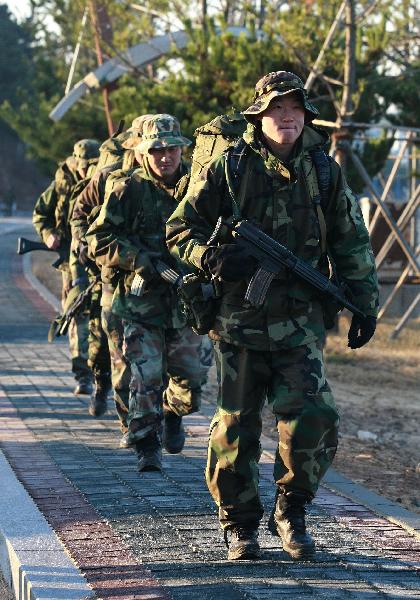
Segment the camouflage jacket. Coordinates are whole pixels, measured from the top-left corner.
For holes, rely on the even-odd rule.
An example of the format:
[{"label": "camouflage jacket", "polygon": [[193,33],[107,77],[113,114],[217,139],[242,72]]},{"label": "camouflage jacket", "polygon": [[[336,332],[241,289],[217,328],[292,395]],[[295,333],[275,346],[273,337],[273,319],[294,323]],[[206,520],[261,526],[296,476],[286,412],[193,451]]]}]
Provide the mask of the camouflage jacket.
[{"label": "camouflage jacket", "polygon": [[71,218],[71,233],[73,238],[80,242],[85,240],[85,235],[89,227],[89,223],[97,213],[104,200],[105,192],[105,186],[108,175],[113,171],[121,169],[122,161],[120,161],[103,168],[96,172],[90,179],[85,187],[79,194],[75,200]]},{"label": "camouflage jacket", "polygon": [[[234,201],[241,218],[257,222],[264,232],[287,247],[299,257],[328,276],[327,256],[321,252],[319,221],[307,188],[303,166],[303,160],[311,160],[308,151],[312,147],[325,145],[328,136],[314,127],[305,126],[302,136],[297,142],[292,156],[287,164],[272,155],[260,141],[253,126],[249,125],[243,137],[248,146],[247,157],[249,173],[248,184],[239,208],[239,192],[234,190],[235,201],[226,177],[227,157],[226,153],[215,159],[196,181],[191,184],[186,195],[169,220],[167,226],[167,242],[172,255],[186,268],[202,269],[201,260],[219,216],[232,216]],[[274,350],[306,344],[325,336],[322,302],[315,290],[285,271],[273,280],[262,308],[253,308],[243,300],[248,282],[223,283],[220,305],[214,324],[212,335],[234,344],[262,350]],[[346,282],[353,293],[355,303],[367,314],[376,316],[378,305],[378,287],[374,259],[367,231],[357,202],[344,180],[340,167],[332,160],[331,165],[331,190],[328,204],[324,209],[327,232],[327,246],[341,280]],[[231,237],[219,241],[223,243],[232,243]]]},{"label": "camouflage jacket", "polygon": [[41,238],[45,243],[50,233],[55,233],[61,236],[61,247],[69,250],[71,237],[68,222],[69,201],[74,188],[80,179],[75,168],[74,170],[68,165],[72,163],[68,160],[59,165],[54,179],[48,187],[41,195],[37,201],[34,208],[32,221],[35,228]]},{"label": "camouflage jacket", "polygon": [[[133,321],[164,327],[182,327],[185,323],[179,309],[177,295],[172,286],[164,281],[157,274],[149,281],[143,270],[143,265],[150,260],[149,252],[158,253],[161,260],[174,268],[176,263],[169,253],[165,243],[165,226],[168,218],[176,206],[174,195],[175,188],[167,188],[154,178],[146,164],[130,173],[116,171],[110,174],[106,183],[105,200],[97,218],[91,225],[86,234],[90,252],[98,265],[119,270],[123,274],[119,278],[112,305],[112,311],[122,318]],[[130,290],[136,271],[146,279],[146,287],[141,297],[131,294]],[[181,164],[181,176],[187,171],[186,164]]]}]

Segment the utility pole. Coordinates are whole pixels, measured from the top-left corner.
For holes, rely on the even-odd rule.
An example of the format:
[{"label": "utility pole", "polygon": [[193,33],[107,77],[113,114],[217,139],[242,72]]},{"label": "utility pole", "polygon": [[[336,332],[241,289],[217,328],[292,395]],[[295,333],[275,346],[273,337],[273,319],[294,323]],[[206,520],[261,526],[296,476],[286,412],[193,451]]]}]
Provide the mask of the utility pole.
[{"label": "utility pole", "polygon": [[[95,0],[89,0],[89,6],[92,26],[94,34],[95,44],[98,66],[102,65],[104,63],[101,45],[101,39],[112,44],[112,29],[108,14],[104,5],[100,3],[98,6]],[[105,86],[102,91],[104,107],[108,130],[110,136],[114,133],[114,128],[111,116],[111,111],[108,86]]]},{"label": "utility pole", "polygon": [[[347,155],[345,145],[351,142],[352,131],[346,125],[352,121],[354,109],[353,98],[355,92],[356,76],[356,63],[355,59],[356,37],[355,0],[345,0],[345,52],[344,75],[344,85],[339,117],[340,129],[333,134],[333,143],[335,150],[335,158],[345,172],[347,159]],[[344,122],[344,128],[340,125]]]}]

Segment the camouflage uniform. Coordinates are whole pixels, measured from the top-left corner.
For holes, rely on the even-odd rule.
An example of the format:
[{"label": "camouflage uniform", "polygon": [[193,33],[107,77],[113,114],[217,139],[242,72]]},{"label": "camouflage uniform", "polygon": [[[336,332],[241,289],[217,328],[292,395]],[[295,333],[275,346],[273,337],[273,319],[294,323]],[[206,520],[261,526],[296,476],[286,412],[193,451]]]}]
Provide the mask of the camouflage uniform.
[{"label": "camouflage uniform", "polygon": [[[151,264],[153,253],[159,255],[164,262],[173,267],[174,263],[166,248],[164,230],[167,219],[177,205],[174,197],[175,189],[155,177],[150,168],[145,153],[143,165],[130,174],[118,171],[109,175],[106,184],[106,198],[98,217],[87,232],[90,251],[98,264],[124,272],[124,276],[119,278],[112,302],[112,312],[123,320],[125,341],[124,353],[131,366],[131,378],[128,422],[137,426],[129,429],[132,441],[144,439],[152,433],[160,434],[162,415],[162,397],[167,409],[180,416],[199,410],[201,386],[205,380],[208,366],[202,362],[203,354],[201,347],[207,343],[188,329],[181,314],[175,289],[158,276]],[[146,153],[150,147],[162,147],[188,144],[188,140],[180,135],[178,123],[171,116],[157,115],[144,123],[139,152]],[[130,294],[130,288],[137,272],[146,282],[146,288],[141,297]],[[186,165],[181,163],[179,177],[187,172]]]},{"label": "camouflage uniform", "polygon": [[[78,171],[79,165],[75,154],[79,154],[86,140],[81,140],[75,144],[73,156],[67,158],[57,169],[54,180],[39,198],[34,208],[33,217],[33,224],[42,240],[46,243],[49,235],[53,233],[60,236],[60,247],[66,251],[67,259],[59,266],[62,273],[62,305],[65,310],[67,297],[74,281],[83,276],[82,272],[75,270],[74,262],[70,255],[70,247],[71,239],[69,223],[70,202],[73,191],[82,178]],[[81,314],[71,321],[68,332],[70,353],[72,362],[72,370],[78,382],[88,382],[91,378],[91,372],[87,364],[88,354],[88,322],[86,314]]]},{"label": "camouflage uniform", "polygon": [[[103,269],[101,276],[102,280],[92,297],[89,327],[90,331],[89,348],[89,360],[93,369],[96,363],[99,371],[111,370],[111,377],[115,403],[123,431],[127,430],[126,419],[128,408],[128,402],[130,375],[129,366],[122,356],[122,325],[120,319],[111,313],[111,303],[114,287],[112,281],[115,277],[115,273]],[[90,223],[97,215],[104,199],[106,179],[109,173],[122,167],[125,150],[122,145],[129,134],[124,133],[115,138],[111,138],[101,145],[100,154],[97,170],[76,200],[73,211],[71,225],[73,238],[78,244],[86,242],[85,235]],[[106,348],[108,356],[107,363],[100,364],[98,357],[104,357],[105,352],[101,352],[101,348]]]},{"label": "camouflage uniform", "polygon": [[[273,476],[280,490],[295,490],[309,499],[313,497],[336,452],[339,416],[325,375],[322,352],[325,336],[322,301],[316,291],[284,270],[272,282],[263,305],[256,309],[244,300],[248,281],[223,282],[220,303],[209,335],[214,339],[219,386],[218,407],[211,423],[206,478],[209,489],[218,507],[222,527],[229,528],[243,524],[256,529],[263,513],[258,493],[258,463],[260,456],[261,412],[266,396],[276,418],[279,438]],[[172,255],[178,259],[184,268],[203,270],[202,258],[208,249],[207,243],[220,216],[227,218],[233,215],[256,222],[264,232],[287,247],[302,259],[328,276],[328,260],[320,245],[320,225],[305,179],[305,161],[311,160],[309,150],[326,145],[329,136],[309,123],[317,112],[304,95],[302,82],[295,77],[291,85],[302,90],[307,121],[287,163],[274,156],[263,143],[259,128],[250,120],[243,138],[246,143],[244,153],[249,185],[233,187],[226,174],[230,166],[227,152],[217,157],[191,186],[167,224],[167,242]],[[360,309],[368,315],[377,315],[378,291],[374,259],[359,207],[337,164],[331,160],[331,185],[328,205],[324,208],[328,249],[341,279],[348,284]],[[254,114],[260,113],[272,98],[269,88],[254,105]],[[233,243],[229,233],[221,243]],[[282,83],[278,88],[286,92],[291,88]]]}]

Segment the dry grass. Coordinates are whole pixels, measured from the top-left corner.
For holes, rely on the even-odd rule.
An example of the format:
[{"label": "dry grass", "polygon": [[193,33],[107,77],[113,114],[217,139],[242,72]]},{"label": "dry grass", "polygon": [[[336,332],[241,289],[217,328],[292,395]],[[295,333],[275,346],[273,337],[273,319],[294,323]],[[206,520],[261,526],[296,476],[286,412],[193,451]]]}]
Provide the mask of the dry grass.
[{"label": "dry grass", "polygon": [[397,339],[391,341],[390,336],[398,321],[397,319],[383,319],[379,323],[373,340],[363,348],[356,350],[352,350],[347,347],[347,332],[351,321],[344,316],[340,320],[340,334],[329,334],[325,352],[328,376],[343,383],[350,383],[355,381],[360,384],[420,389],[420,319],[411,319]]}]

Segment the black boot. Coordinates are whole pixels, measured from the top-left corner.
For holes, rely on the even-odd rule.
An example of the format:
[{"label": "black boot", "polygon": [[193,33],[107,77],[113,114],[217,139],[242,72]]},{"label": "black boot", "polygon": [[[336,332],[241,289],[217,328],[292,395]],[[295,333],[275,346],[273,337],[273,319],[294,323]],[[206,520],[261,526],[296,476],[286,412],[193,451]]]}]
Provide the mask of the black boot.
[{"label": "black boot", "polygon": [[305,515],[305,506],[311,499],[305,494],[293,491],[282,491],[278,490],[274,507],[268,523],[268,528],[273,535],[279,536],[282,540],[283,548],[293,559],[309,560],[314,557],[315,549],[315,545],[313,540],[310,535],[306,532]]},{"label": "black boot", "polygon": [[80,378],[78,381],[73,393],[77,396],[80,395],[91,395],[93,390],[92,385],[91,379],[89,378]]},{"label": "black boot", "polygon": [[165,449],[169,454],[176,454],[181,452],[185,443],[185,431],[182,422],[182,418],[173,412],[168,410],[164,410],[164,418],[163,441]]},{"label": "black boot", "polygon": [[140,472],[149,471],[161,471],[162,467],[162,458],[161,437],[157,432],[153,432],[144,438],[136,442],[135,445],[138,456],[138,469]]},{"label": "black boot", "polygon": [[[258,541],[258,529],[254,527],[248,526],[234,525],[224,530],[224,537],[226,545],[228,549],[228,560],[237,560],[258,559],[261,555],[260,547]],[[228,541],[229,532],[231,535]]]},{"label": "black boot", "polygon": [[107,408],[107,400],[108,394],[111,389],[111,380],[110,373],[94,373],[95,381],[95,390],[91,398],[89,408],[89,415],[96,417],[102,416],[106,412]]}]

